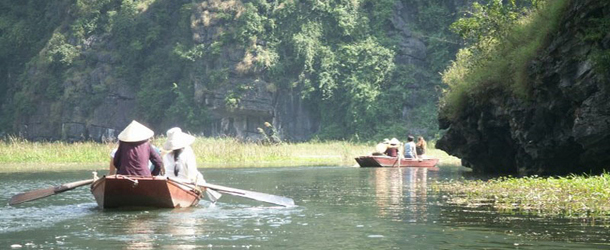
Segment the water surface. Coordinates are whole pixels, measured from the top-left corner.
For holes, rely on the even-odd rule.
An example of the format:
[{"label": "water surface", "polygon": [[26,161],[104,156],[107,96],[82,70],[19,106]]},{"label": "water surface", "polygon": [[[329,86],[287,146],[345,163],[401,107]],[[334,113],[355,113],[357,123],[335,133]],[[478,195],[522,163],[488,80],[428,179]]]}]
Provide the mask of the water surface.
[{"label": "water surface", "polygon": [[462,174],[457,168],[440,166],[440,171],[429,171],[425,169],[395,168],[312,167],[220,169],[202,169],[209,183],[286,196],[294,199],[297,207],[285,208],[224,194],[216,205],[203,199],[198,206],[184,209],[100,210],[86,186],[53,196],[12,207],[6,205],[12,195],[25,191],[89,178],[91,174],[87,171],[0,174],[2,188],[0,212],[0,250],[19,246],[23,249],[306,249],[609,249],[610,230],[605,225],[559,218],[543,218],[531,215],[499,213],[489,208],[466,208],[446,204],[440,195],[429,190],[433,183],[461,178]]}]

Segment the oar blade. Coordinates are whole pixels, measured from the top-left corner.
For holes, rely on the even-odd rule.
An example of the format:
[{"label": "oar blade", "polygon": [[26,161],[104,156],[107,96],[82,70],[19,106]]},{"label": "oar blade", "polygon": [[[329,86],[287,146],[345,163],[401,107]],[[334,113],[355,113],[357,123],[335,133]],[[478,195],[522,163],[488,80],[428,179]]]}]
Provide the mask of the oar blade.
[{"label": "oar blade", "polygon": [[247,198],[256,200],[268,203],[279,205],[287,207],[295,206],[294,200],[290,198],[281,196],[252,191],[245,190],[228,187],[223,186],[214,184],[207,183],[202,185],[207,188],[226,194]]},{"label": "oar blade", "polygon": [[54,194],[55,194],[55,187],[49,187],[51,188],[40,189],[27,192],[15,195],[10,199],[9,204],[10,206],[15,205],[34,200],[50,196]]},{"label": "oar blade", "polygon": [[283,206],[288,207],[295,206],[295,204],[293,200],[289,198],[285,197],[278,196],[259,193],[257,192],[248,192],[246,193],[230,191],[224,190],[220,190],[216,189],[218,192],[227,194],[241,197],[248,198],[264,202]]},{"label": "oar blade", "polygon": [[212,189],[208,188],[206,188],[206,194],[208,198],[212,203],[216,203],[216,202],[222,195],[221,193],[217,192]]},{"label": "oar blade", "polygon": [[34,190],[15,195],[9,200],[9,205],[15,205],[26,202],[38,199],[43,198],[56,194],[82,186],[90,184],[94,182],[94,179],[90,179],[88,180],[83,180],[64,184],[57,186]]}]

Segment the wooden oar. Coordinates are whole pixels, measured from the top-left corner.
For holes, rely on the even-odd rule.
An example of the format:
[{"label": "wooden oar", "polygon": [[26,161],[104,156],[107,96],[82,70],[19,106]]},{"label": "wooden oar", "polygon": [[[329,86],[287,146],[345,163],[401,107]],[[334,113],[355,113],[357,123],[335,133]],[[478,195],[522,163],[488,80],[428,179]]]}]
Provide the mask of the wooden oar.
[{"label": "wooden oar", "polygon": [[397,149],[397,154],[396,158],[397,158],[393,165],[391,166],[394,167],[395,167],[398,162],[398,167],[401,167],[401,154],[399,149],[401,148],[399,146]]},{"label": "wooden oar", "polygon": [[251,199],[279,205],[287,207],[291,206],[295,206],[293,199],[285,197],[269,194],[252,191],[245,190],[218,185],[207,183],[203,184],[198,185],[204,187],[205,187],[221,193],[242,197]]},{"label": "wooden oar", "polygon": [[14,205],[34,200],[50,196],[56,194],[71,190],[77,187],[88,185],[94,182],[94,179],[90,179],[88,180],[83,180],[64,184],[57,186],[41,189],[34,190],[18,194],[13,196],[9,201],[9,205]]},{"label": "wooden oar", "polygon": [[208,198],[212,203],[216,203],[216,202],[222,195],[222,194],[209,188],[206,188],[206,195]]},{"label": "wooden oar", "polygon": [[398,167],[400,167],[400,159],[401,161],[400,156],[400,154],[397,154],[396,160],[393,164],[392,167],[396,167],[397,166],[396,164],[398,163]]}]

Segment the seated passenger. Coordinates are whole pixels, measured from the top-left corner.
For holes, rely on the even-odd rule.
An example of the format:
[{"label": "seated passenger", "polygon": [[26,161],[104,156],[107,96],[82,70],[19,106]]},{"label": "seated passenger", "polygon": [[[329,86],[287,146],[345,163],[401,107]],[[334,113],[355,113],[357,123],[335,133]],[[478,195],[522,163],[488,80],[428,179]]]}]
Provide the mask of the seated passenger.
[{"label": "seated passenger", "polygon": [[387,138],[382,141],[384,142],[378,143],[375,147],[375,151],[371,154],[374,155],[385,155],[385,153],[389,144],[389,138],[388,140]]},{"label": "seated passenger", "polygon": [[404,148],[404,157],[408,159],[418,159],[418,157],[416,153],[416,145],[414,141],[414,137],[410,135],[409,135],[407,139],[407,143],[405,143]]},{"label": "seated passenger", "polygon": [[200,185],[204,184],[205,182],[203,175],[198,171],[197,167],[196,158],[193,149],[189,146],[195,141],[195,136],[184,133],[180,128],[176,127],[168,130],[167,133],[167,140],[163,147],[168,153],[163,156],[163,161],[165,168],[165,176],[178,178]]},{"label": "seated passenger", "polygon": [[422,136],[418,136],[416,146],[416,151],[418,158],[423,159],[423,158],[427,158],[426,156],[427,144],[423,137]]}]

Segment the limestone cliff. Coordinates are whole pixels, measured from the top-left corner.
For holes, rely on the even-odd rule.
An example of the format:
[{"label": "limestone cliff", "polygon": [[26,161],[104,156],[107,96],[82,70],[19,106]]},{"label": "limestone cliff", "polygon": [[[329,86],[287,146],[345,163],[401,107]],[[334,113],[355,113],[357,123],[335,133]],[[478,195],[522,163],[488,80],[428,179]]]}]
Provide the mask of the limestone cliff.
[{"label": "limestone cliff", "polygon": [[[16,97],[11,105],[18,106],[22,102],[32,106],[16,114],[13,123],[14,130],[27,139],[36,140],[65,140],[69,141],[113,139],[132,119],[136,119],[160,133],[171,126],[184,126],[178,121],[165,116],[169,111],[147,114],[148,109],[161,109],[172,104],[161,100],[152,105],[142,104],[142,100],[155,100],[171,94],[169,90],[172,83],[188,84],[190,103],[201,106],[209,117],[203,130],[189,132],[209,136],[226,135],[255,140],[260,136],[256,130],[266,121],[273,122],[284,138],[304,141],[320,130],[320,116],[310,109],[301,96],[301,87],[278,87],[278,79],[270,79],[263,68],[256,65],[260,51],[265,51],[268,42],[261,39],[243,44],[220,43],[226,39],[227,31],[235,28],[234,17],[243,13],[244,1],[210,1],[156,1],[144,10],[138,9],[141,14],[130,17],[129,21],[144,17],[154,21],[165,15],[170,17],[152,27],[158,32],[145,31],[149,37],[142,37],[121,45],[119,32],[132,28],[131,33],[143,32],[141,27],[115,26],[110,33],[102,29],[88,32],[85,41],[77,41],[68,34],[75,16],[66,18],[62,27],[56,29],[67,35],[57,38],[63,45],[55,47],[68,50],[58,52],[49,45],[39,53],[41,58],[60,58],[62,62],[41,60],[30,63],[24,76],[14,83],[14,92],[25,93],[26,98]],[[178,43],[172,39],[172,29],[178,29],[180,16],[185,9],[182,5],[189,5],[190,41],[194,46],[203,45],[214,52],[203,59],[197,60],[177,72],[169,72],[170,76],[164,75],[163,64],[151,65],[148,58],[170,57],[166,54],[153,55],[153,48],[174,46]],[[426,46],[421,40],[412,34],[408,26],[408,7],[404,1],[398,1],[388,30],[399,38],[396,63],[424,65],[426,57]],[[140,84],[159,80],[169,94],[159,91],[150,96],[140,96],[141,89],[156,87]],[[135,58],[127,58],[121,52],[127,44],[135,49]],[[232,106],[228,105],[227,98],[239,90],[239,101]],[[165,79],[148,79],[141,76],[151,71]],[[133,67],[134,74],[127,76],[125,67]],[[49,86],[49,74],[57,84]],[[76,15],[77,11],[68,10],[71,14]],[[119,14],[128,10],[120,9]]]},{"label": "limestone cliff", "polygon": [[441,127],[448,130],[435,146],[461,158],[464,166],[471,167],[475,172],[513,174],[543,174],[598,173],[610,168],[610,80],[606,70],[595,69],[600,64],[593,59],[595,54],[610,49],[610,32],[605,29],[599,39],[584,39],[595,20],[608,20],[610,16],[610,4],[606,1],[585,0],[571,2],[561,20],[559,32],[551,35],[548,45],[529,65],[529,80],[533,87],[533,99],[524,100],[499,92],[485,104],[467,107],[458,121],[440,120]]}]

